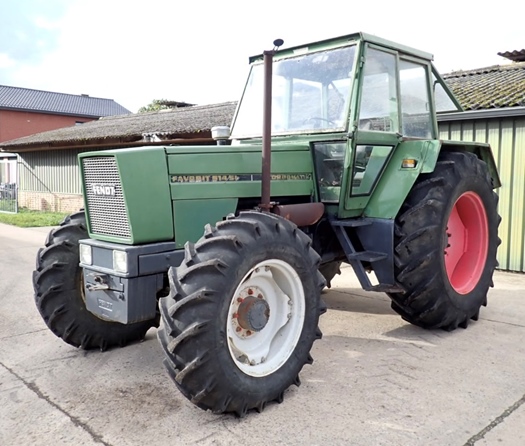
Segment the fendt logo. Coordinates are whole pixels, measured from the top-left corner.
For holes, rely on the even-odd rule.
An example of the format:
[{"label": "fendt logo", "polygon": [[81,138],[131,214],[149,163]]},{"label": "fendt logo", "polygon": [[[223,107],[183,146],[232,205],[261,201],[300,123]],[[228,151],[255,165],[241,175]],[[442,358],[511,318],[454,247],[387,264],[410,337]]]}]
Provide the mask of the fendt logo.
[{"label": "fendt logo", "polygon": [[115,195],[115,187],[114,185],[102,184],[92,184],[91,187],[92,191],[94,195],[113,196]]}]

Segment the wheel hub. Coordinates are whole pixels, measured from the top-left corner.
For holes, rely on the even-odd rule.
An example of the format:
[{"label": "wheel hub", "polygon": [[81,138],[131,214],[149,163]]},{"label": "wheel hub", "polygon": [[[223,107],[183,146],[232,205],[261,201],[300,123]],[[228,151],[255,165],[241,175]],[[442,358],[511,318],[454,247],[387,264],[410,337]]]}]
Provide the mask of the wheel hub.
[{"label": "wheel hub", "polygon": [[305,318],[305,296],[301,279],[294,268],[286,262],[278,259],[268,259],[255,265],[243,278],[231,297],[226,329],[229,351],[236,366],[245,374],[256,377],[267,376],[281,367],[294,351],[301,334]]},{"label": "wheel hub", "polygon": [[237,318],[239,324],[243,329],[258,332],[262,330],[265,327],[269,320],[270,308],[268,304],[261,294],[258,295],[261,297],[250,296],[244,299],[239,306],[237,313],[238,317]]},{"label": "wheel hub", "polygon": [[456,292],[463,295],[472,291],[478,283],[482,275],[486,263],[489,241],[488,219],[484,204],[480,196],[476,192],[469,191],[462,194],[456,201],[451,211],[446,229],[446,243],[444,251],[445,266],[449,282]]},{"label": "wheel hub", "polygon": [[270,318],[270,306],[264,296],[263,290],[257,286],[249,286],[240,291],[233,303],[232,324],[235,328],[236,335],[241,338],[251,337],[254,333],[262,331],[266,326]]}]

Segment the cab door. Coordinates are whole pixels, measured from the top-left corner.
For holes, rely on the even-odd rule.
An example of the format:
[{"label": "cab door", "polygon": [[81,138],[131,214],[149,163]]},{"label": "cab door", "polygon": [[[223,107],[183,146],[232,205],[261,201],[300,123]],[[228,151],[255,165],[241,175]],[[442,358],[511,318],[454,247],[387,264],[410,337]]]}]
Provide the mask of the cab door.
[{"label": "cab door", "polygon": [[340,215],[345,216],[360,215],[365,208],[392,155],[398,146],[406,139],[432,139],[436,137],[436,129],[430,92],[430,66],[428,62],[369,44],[364,49],[364,57],[356,112],[353,123],[354,129],[349,145],[350,164],[345,190],[346,196],[340,208]]},{"label": "cab door", "polygon": [[376,185],[390,157],[400,141],[400,115],[397,60],[397,53],[375,47],[369,43],[364,49],[364,62],[360,81],[357,113],[355,115],[353,136],[349,142],[351,147],[349,151],[351,158],[349,176],[346,186],[346,194],[341,213],[346,216],[359,214],[365,208]]}]

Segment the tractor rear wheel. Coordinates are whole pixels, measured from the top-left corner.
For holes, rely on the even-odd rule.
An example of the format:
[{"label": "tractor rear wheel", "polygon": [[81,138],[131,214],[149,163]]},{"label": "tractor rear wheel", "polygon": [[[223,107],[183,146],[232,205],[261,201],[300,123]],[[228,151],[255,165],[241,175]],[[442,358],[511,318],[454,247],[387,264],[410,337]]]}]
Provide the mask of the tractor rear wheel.
[{"label": "tractor rear wheel", "polygon": [[168,297],[160,299],[161,325],[158,331],[159,340],[166,356],[164,362],[176,385],[186,397],[199,407],[217,413],[232,412],[241,417],[250,409],[263,410],[268,401],[282,402],[284,391],[292,384],[300,385],[298,376],[304,364],[313,362],[309,352],[314,341],[322,336],[317,321],[326,308],[321,302],[320,293],[326,282],[317,270],[320,258],[311,247],[311,240],[291,222],[268,213],[244,212],[237,216],[221,222],[214,227],[207,225],[203,238],[195,244],[187,243],[185,247],[185,259],[178,268],[169,268],[171,291]]},{"label": "tractor rear wheel", "polygon": [[488,289],[493,286],[492,277],[497,264],[496,253],[500,241],[498,237],[498,226],[501,219],[497,212],[498,196],[494,193],[487,165],[473,154],[464,152],[442,152],[439,157],[435,170],[431,173],[421,175],[408,196],[396,219],[395,225],[395,272],[398,282],[406,289],[405,293],[388,294],[392,299],[392,308],[410,323],[426,328],[441,328],[450,331],[458,327],[466,328],[470,319],[477,320],[481,305],[486,305]]},{"label": "tractor rear wheel", "polygon": [[158,325],[158,316],[152,320],[126,325],[115,322],[106,321],[97,317],[87,310],[84,297],[82,270],[79,265],[79,240],[88,238],[86,226],[86,220],[84,212],[78,212],[65,218],[58,228],[52,230],[49,234],[46,241],[46,247],[39,250],[36,260],[36,269],[33,273],[33,283],[36,305],[46,324],[55,335],[63,339],[66,343],[86,350],[97,348],[103,351],[114,346],[124,346],[132,342],[142,340],[149,328]]}]

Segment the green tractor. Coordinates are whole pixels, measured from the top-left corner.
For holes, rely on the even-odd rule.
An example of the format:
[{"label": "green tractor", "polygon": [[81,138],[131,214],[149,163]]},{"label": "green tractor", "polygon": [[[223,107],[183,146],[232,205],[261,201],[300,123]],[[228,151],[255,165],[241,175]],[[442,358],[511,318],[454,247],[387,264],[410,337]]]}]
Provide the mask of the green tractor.
[{"label": "green tractor", "polygon": [[292,384],[300,385],[299,374],[304,365],[313,363],[310,353],[313,342],[321,337],[317,320],[326,309],[320,293],[340,270],[341,263],[350,263],[364,290],[383,291],[391,297],[393,309],[407,321],[423,328],[453,330],[479,318],[480,306],[485,305],[495,266],[498,237],[497,188],[500,182],[489,144],[439,141],[436,113],[462,109],[433,66],[430,54],[363,33],[358,33],[283,50],[277,48],[250,59],[251,70],[231,128],[215,128],[218,145],[146,147],[82,153],[80,159],[86,210],[72,215],[49,234],[45,248],[39,250],[33,280],[37,307],[51,331],[76,348],[103,350],[141,340],[149,329],[156,326],[170,376],[184,395],[202,409],[245,415],[251,408],[261,412],[268,402],[282,402],[284,391]]}]

